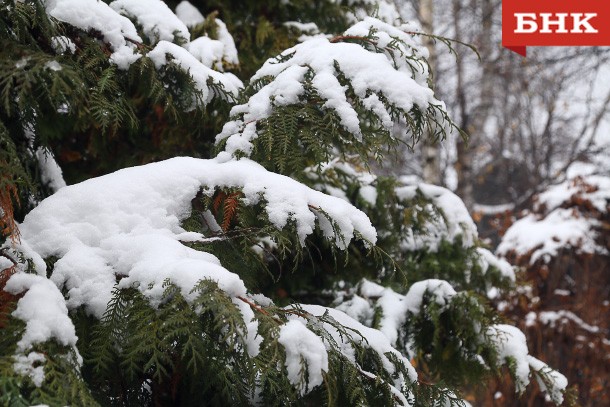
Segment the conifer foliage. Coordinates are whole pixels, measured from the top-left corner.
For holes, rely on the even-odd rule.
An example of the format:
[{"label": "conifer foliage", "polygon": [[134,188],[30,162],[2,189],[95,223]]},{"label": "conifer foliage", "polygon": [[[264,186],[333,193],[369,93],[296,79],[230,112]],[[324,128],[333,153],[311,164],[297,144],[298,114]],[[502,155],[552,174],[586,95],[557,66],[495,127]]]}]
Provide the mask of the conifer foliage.
[{"label": "conifer foliage", "polygon": [[[385,154],[399,143],[415,144],[424,134],[439,139],[457,129],[429,86],[429,70],[416,26],[397,22],[394,6],[384,1],[375,10],[370,2],[273,2],[260,11],[260,2],[245,2],[242,10],[216,1],[199,9],[189,3],[167,4],[159,0],[37,0],[0,2],[0,104],[0,271],[0,404],[14,406],[45,405],[398,405],[409,406],[464,405],[462,390],[508,367],[518,393],[536,376],[556,403],[562,403],[566,378],[529,354],[522,332],[503,323],[488,301],[514,288],[514,270],[479,244],[476,229],[461,200],[444,188],[423,184],[412,185],[370,173],[369,161],[383,162]],[[239,15],[250,9],[261,12],[258,22]],[[66,187],[61,166],[69,182],[88,180]],[[283,35],[271,41],[265,31]],[[130,167],[102,176],[117,166]]]}]

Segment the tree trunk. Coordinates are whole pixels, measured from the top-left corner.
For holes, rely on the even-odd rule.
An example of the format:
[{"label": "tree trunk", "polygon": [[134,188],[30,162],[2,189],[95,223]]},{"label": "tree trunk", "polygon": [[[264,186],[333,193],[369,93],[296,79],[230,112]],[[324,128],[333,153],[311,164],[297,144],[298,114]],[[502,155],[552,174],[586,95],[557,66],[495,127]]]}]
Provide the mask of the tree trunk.
[{"label": "tree trunk", "polygon": [[[472,210],[475,203],[474,190],[473,151],[478,143],[479,135],[483,130],[493,104],[494,90],[494,62],[490,60],[492,49],[492,22],[496,4],[494,0],[480,0],[481,18],[480,24],[481,30],[476,39],[476,44],[481,57],[483,68],[480,80],[481,85],[477,109],[467,105],[463,61],[458,57],[456,72],[456,92],[460,115],[458,125],[469,134],[468,141],[457,139],[457,160],[455,166],[458,178],[457,194],[461,197],[468,209]],[[460,22],[464,20],[462,16],[462,0],[453,0],[453,22],[455,33],[455,40],[464,41],[463,32]],[[473,114],[469,115],[470,110]]]},{"label": "tree trunk", "polygon": [[[431,134],[427,134],[425,140],[423,140],[423,180],[428,183],[437,184],[441,184],[442,180],[440,165],[440,150],[438,145],[434,140]],[[429,34],[433,33],[433,0],[420,0],[419,5],[419,16],[423,31]],[[428,50],[430,55],[428,61],[431,69],[433,72],[436,64],[436,52],[434,40],[432,38],[424,36],[422,41]],[[434,79],[432,76],[432,84]]]}]

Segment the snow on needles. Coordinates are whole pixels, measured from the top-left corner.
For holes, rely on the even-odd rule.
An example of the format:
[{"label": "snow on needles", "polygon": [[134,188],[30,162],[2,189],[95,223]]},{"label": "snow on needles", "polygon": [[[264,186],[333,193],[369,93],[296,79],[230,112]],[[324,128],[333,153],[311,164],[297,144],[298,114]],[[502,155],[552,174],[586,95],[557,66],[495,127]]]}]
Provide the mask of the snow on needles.
[{"label": "snow on needles", "polygon": [[[300,310],[314,316],[329,319],[329,322],[323,322],[320,327],[329,333],[344,357],[353,363],[357,363],[355,351],[352,343],[359,344],[372,350],[377,353],[381,360],[383,369],[395,377],[393,394],[402,401],[402,405],[410,405],[400,390],[405,382],[412,382],[417,380],[417,373],[407,358],[394,348],[386,336],[379,330],[367,327],[340,310],[316,305],[300,305],[296,312],[289,315],[290,321],[300,321],[303,325],[307,322]],[[406,369],[407,378],[397,371],[387,354],[391,354]],[[369,372],[365,371],[359,366],[361,373],[373,378],[377,377]],[[348,329],[340,332],[336,327],[335,322]],[[325,342],[326,349],[330,349],[331,345]],[[309,343],[308,347],[314,347],[313,343]]]},{"label": "snow on needles", "polygon": [[406,295],[399,294],[391,289],[364,279],[359,284],[358,293],[361,295],[355,295],[348,301],[342,303],[336,308],[365,323],[376,312],[368,301],[372,300],[376,301],[374,306],[380,310],[381,314],[377,315],[379,325],[378,329],[387,337],[392,346],[396,346],[404,325],[410,315],[420,315],[424,297],[427,296],[443,308],[449,306],[453,297],[457,294],[453,287],[446,281],[437,279],[429,279],[416,282],[409,289]]},{"label": "snow on needles", "polygon": [[190,41],[190,34],[186,26],[169,8],[162,0],[117,0],[110,3],[110,7],[120,14],[135,20],[151,43],[154,44],[161,40],[170,41],[174,41],[175,36],[184,41]]},{"label": "snow on needles", "polygon": [[[222,68],[217,62],[223,60],[233,65],[238,65],[237,53],[233,39],[222,21],[216,19],[219,40],[211,40],[205,36],[190,43],[190,34],[186,25],[169,8],[162,0],[117,0],[108,5],[100,0],[46,0],[45,4],[47,13],[57,19],[85,31],[95,30],[100,33],[113,52],[109,60],[120,69],[124,70],[144,55],[152,59],[156,68],[160,69],[170,61],[192,76],[198,90],[202,92],[203,105],[207,104],[214,96],[227,96],[215,94],[208,86],[208,80],[212,79],[214,83],[224,88],[226,94],[236,97],[243,84],[238,78],[229,73],[224,74],[210,69],[211,67]],[[138,45],[143,41],[131,19],[135,22],[151,45],[157,45],[146,55]],[[76,48],[68,38],[65,44],[58,40],[53,46],[63,53],[68,49],[73,53]],[[212,41],[218,44],[215,49],[204,49]],[[190,108],[196,106],[196,99]],[[173,43],[174,40],[184,46]],[[167,55],[172,55],[168,60]]]},{"label": "snow on needles", "polygon": [[62,293],[51,281],[42,276],[20,272],[13,275],[8,281],[5,287],[6,291],[15,295],[26,292],[19,300],[15,311],[13,311],[12,316],[26,323],[25,331],[17,344],[17,350],[14,356],[14,368],[17,373],[30,377],[35,385],[40,387],[45,379],[44,368],[45,355],[31,350],[34,345],[46,342],[51,339],[56,340],[59,344],[71,347],[77,356],[77,361],[79,365],[82,361],[76,347],[77,338],[74,325],[68,315],[68,311]]},{"label": "snow on needles", "polygon": [[[161,41],[146,55],[151,59],[155,65],[156,69],[159,69],[171,61],[190,74],[195,82],[196,88],[202,92],[202,97],[204,105],[208,103],[215,95],[208,86],[208,78],[219,84],[223,85],[225,91],[236,97],[242,85],[240,81],[235,77],[212,70],[198,60],[186,49],[173,43],[166,41]],[[193,101],[192,109],[196,106],[196,101]]]},{"label": "snow on needles", "polygon": [[406,201],[413,200],[419,194],[432,202],[433,206],[414,206],[415,210],[429,212],[433,215],[435,208],[440,209],[442,218],[431,216],[430,221],[425,224],[423,232],[417,233],[410,232],[404,237],[403,247],[407,250],[420,250],[425,249],[433,252],[437,251],[440,244],[443,240],[453,243],[460,237],[463,248],[474,247],[478,234],[476,226],[462,200],[452,192],[445,188],[429,184],[420,183],[416,185],[410,185],[396,188],[396,194],[399,199]]},{"label": "snow on needles", "polygon": [[[513,326],[502,324],[490,326],[487,332],[497,346],[499,356],[501,361],[508,364],[513,363],[514,369],[516,390],[521,394],[530,381],[530,374],[534,373],[539,384],[542,390],[546,392],[558,405],[562,403],[563,399],[563,392],[567,386],[568,382],[565,376],[551,368],[543,362],[529,355],[525,335],[517,328]],[[540,376],[545,376],[547,383]]]},{"label": "snow on needles", "polygon": [[[306,92],[306,84],[325,101],[323,106],[337,114],[343,127],[358,140],[362,137],[359,116],[346,93],[347,88],[339,79],[344,77],[357,97],[380,118],[382,124],[386,130],[392,130],[393,121],[386,105],[382,103],[380,97],[397,109],[407,112],[416,106],[425,111],[431,103],[444,110],[442,103],[435,99],[432,90],[421,80],[425,76],[422,71],[413,79],[413,71],[405,66],[395,64],[389,55],[370,51],[357,44],[342,42],[331,42],[325,38],[312,38],[285,51],[277,58],[270,58],[252,78],[253,82],[267,78],[272,78],[271,82],[265,85],[244,104],[236,106],[231,111],[232,121],[227,123],[217,138],[217,142],[227,139],[225,150],[218,156],[225,160],[237,155],[249,155],[252,148],[251,141],[257,137],[255,122],[269,117],[274,107],[296,104]],[[398,29],[371,17],[364,23],[379,33],[388,31],[382,38],[384,42]],[[352,28],[357,34],[365,30],[359,24]],[[411,57],[417,59],[412,50],[404,49]]]},{"label": "snow on needles", "polygon": [[224,22],[219,19],[215,19],[216,26],[216,32],[218,39],[212,39],[206,36],[199,37],[184,46],[193,54],[193,55],[205,65],[219,71],[223,71],[223,62],[234,66],[239,64],[238,53],[234,41],[227,28]]},{"label": "snow on needles", "polygon": [[105,41],[109,43],[113,51],[110,60],[122,69],[126,69],[129,65],[142,56],[137,53],[135,44],[126,40],[126,38],[132,41],[142,42],[133,23],[127,18],[118,14],[104,2],[96,0],[45,0],[47,13],[58,20],[69,24],[86,31],[93,29],[101,33]]},{"label": "snow on needles", "polygon": [[[192,289],[198,280],[209,279],[218,283],[219,287],[233,297],[246,295],[246,288],[238,276],[222,267],[216,256],[189,248],[179,241],[202,239],[202,235],[184,232],[179,222],[190,214],[190,201],[202,187],[213,193],[216,186],[242,188],[245,203],[251,205],[263,201],[270,223],[280,230],[292,221],[301,242],[314,231],[316,220],[315,208],[319,208],[338,222],[341,236],[336,237],[338,243],[348,244],[356,231],[372,243],[376,240],[375,231],[366,215],[342,200],[315,191],[287,177],[267,172],[259,165],[248,160],[226,163],[188,158],[176,158],[167,161],[126,169],[59,190],[27,215],[21,227],[22,238],[42,257],[58,256],[51,279],[59,286],[66,289],[70,309],[82,306],[97,317],[101,317],[110,298],[117,276],[122,276],[120,287],[128,287],[134,284],[154,303],[160,300],[164,290],[163,281],[168,278],[180,288],[186,299],[193,299]],[[46,270],[37,270],[43,276]]]},{"label": "snow on needles", "polygon": [[[328,372],[328,355],[322,339],[309,330],[300,320],[291,320],[280,327],[280,331],[278,342],[284,346],[286,353],[286,359],[285,364],[287,369],[289,381],[296,387],[300,389],[301,396],[309,391],[323,382],[322,372]],[[307,368],[305,372],[302,370],[302,359],[306,361]],[[304,380],[300,377],[306,372],[308,377]],[[303,381],[306,386],[302,386]]]},{"label": "snow on needles", "polygon": [[178,18],[188,27],[193,27],[205,21],[204,17],[197,8],[193,6],[190,2],[186,1],[182,1],[176,6],[175,13]]},{"label": "snow on needles", "polygon": [[[289,223],[294,224],[301,243],[316,228],[316,219],[326,219],[324,213],[337,221],[340,236],[336,237],[336,244],[343,248],[357,233],[370,242],[375,243],[376,233],[365,214],[344,201],[313,190],[288,177],[268,172],[262,166],[249,160],[243,160],[226,163],[192,158],[175,158],[167,161],[127,169],[60,189],[28,214],[21,225],[21,244],[15,248],[47,258],[51,256],[57,257],[50,280],[46,278],[47,271],[44,261],[33,262],[37,274],[29,274],[20,269],[7,283],[6,290],[14,294],[25,293],[18,303],[14,316],[26,322],[26,330],[18,345],[16,369],[40,384],[44,377],[31,365],[36,357],[29,358],[26,353],[35,344],[54,339],[61,344],[74,347],[77,340],[74,328],[67,311],[82,307],[97,318],[102,318],[118,280],[118,288],[136,287],[147,297],[153,307],[159,305],[165,291],[164,282],[168,279],[179,288],[187,301],[193,301],[197,294],[193,289],[200,280],[212,280],[230,296],[241,311],[246,327],[244,347],[251,356],[257,356],[262,339],[258,334],[258,324],[250,307],[237,298],[249,295],[240,277],[224,268],[214,255],[187,247],[182,241],[206,241],[202,234],[184,231],[179,222],[190,215],[191,202],[199,190],[212,195],[217,187],[241,188],[243,203],[249,205],[262,203],[271,224],[281,230]],[[297,354],[305,357],[310,367],[309,387],[319,385],[319,371],[327,370],[326,350],[318,338],[314,342],[295,326],[296,322],[282,331],[282,338],[303,337],[302,345],[285,344],[289,358]],[[288,364],[291,380],[298,374],[294,365]],[[332,232],[332,227],[324,232],[328,237]],[[328,227],[327,223],[320,223],[321,228]],[[66,301],[60,290],[65,291]]]},{"label": "snow on needles", "polygon": [[39,275],[23,273],[17,273],[10,278],[5,287],[6,291],[16,295],[25,291],[24,295],[18,302],[17,309],[13,312],[13,316],[26,322],[25,332],[17,345],[19,352],[26,352],[35,344],[42,343],[52,338],[62,345],[75,346],[77,341],[74,325],[68,316],[68,311],[62,295],[58,288],[48,279]]},{"label": "snow on needles", "polygon": [[417,32],[416,28],[405,23],[399,28],[383,22],[378,19],[366,16],[362,21],[355,24],[343,33],[347,36],[366,37],[372,32],[375,38],[376,46],[383,50],[386,57],[394,63],[400,71],[411,72],[415,69],[414,79],[419,84],[427,87],[427,81],[429,73],[427,64],[423,64],[409,65],[406,60],[400,58],[393,58],[393,55],[389,53],[390,46],[395,48],[404,55],[411,55],[417,59],[422,58],[426,59],[430,56],[428,49],[420,43],[416,41],[410,33]]}]

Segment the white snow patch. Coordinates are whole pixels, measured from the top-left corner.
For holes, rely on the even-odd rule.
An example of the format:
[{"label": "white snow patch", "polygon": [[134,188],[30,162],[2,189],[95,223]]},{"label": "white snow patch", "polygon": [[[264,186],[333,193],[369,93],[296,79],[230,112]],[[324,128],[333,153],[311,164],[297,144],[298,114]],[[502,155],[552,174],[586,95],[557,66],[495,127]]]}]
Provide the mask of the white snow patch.
[{"label": "white snow patch", "polygon": [[[399,351],[392,347],[390,342],[386,336],[378,330],[364,326],[361,323],[339,310],[315,305],[301,305],[299,308],[314,316],[320,317],[326,314],[342,326],[348,328],[347,333],[351,338],[348,339],[329,323],[324,322],[322,326],[333,338],[335,342],[339,345],[340,352],[349,360],[355,363],[355,351],[352,346],[349,339],[365,347],[368,347],[377,353],[381,359],[384,370],[392,374],[398,373],[393,365],[387,357],[385,353],[392,353],[404,366],[408,372],[408,377],[404,378],[401,374],[397,374],[397,378],[394,380],[395,394],[400,394],[404,400],[404,405],[409,405],[401,392],[396,389],[402,389],[405,384],[417,380],[417,373],[407,358],[404,357]],[[303,317],[293,313],[289,318],[304,321]],[[324,345],[329,348],[329,344]]]},{"label": "white snow patch", "polygon": [[176,7],[175,12],[176,16],[188,27],[193,27],[205,21],[204,16],[200,13],[198,9],[189,2],[185,0],[179,3]]},{"label": "white snow patch", "polygon": [[568,320],[573,322],[582,329],[591,333],[597,333],[601,330],[598,326],[594,326],[587,323],[571,311],[563,310],[557,311],[543,311],[538,314],[538,318],[544,325],[549,325],[553,328],[559,323],[565,324]]},{"label": "white snow patch", "polygon": [[315,23],[311,22],[307,23],[303,23],[296,21],[287,21],[283,23],[283,25],[289,28],[293,28],[301,32],[312,34],[316,34],[320,32],[318,27]]},{"label": "white snow patch", "polygon": [[457,294],[454,288],[447,281],[436,279],[428,279],[426,280],[418,281],[411,286],[405,297],[406,307],[409,311],[415,314],[420,314],[424,295],[427,294],[431,295],[436,303],[444,307],[450,303],[452,297]]},{"label": "white snow patch", "polygon": [[[294,222],[301,243],[313,232],[316,222],[315,208],[320,208],[339,223],[341,236],[335,238],[342,248],[353,238],[356,231],[369,241],[375,242],[376,233],[365,214],[343,201],[313,190],[287,177],[268,172],[261,166],[249,160],[225,163],[189,158],[176,158],[167,161],[126,169],[61,189],[29,213],[20,227],[23,242],[44,257],[59,256],[51,278],[57,286],[66,288],[69,308],[83,306],[98,318],[102,316],[118,277],[122,277],[119,287],[138,287],[155,305],[161,300],[164,291],[163,282],[168,278],[179,287],[187,300],[192,300],[197,293],[190,293],[195,284],[202,279],[214,280],[224,292],[234,297],[246,295],[246,288],[239,277],[222,267],[216,256],[189,248],[180,242],[185,233],[179,222],[190,214],[190,201],[202,187],[212,192],[215,186],[242,188],[245,204],[251,205],[264,200],[266,214],[273,225],[281,230],[290,221]],[[190,233],[187,240],[192,241],[197,237]],[[326,218],[318,213],[318,221]],[[44,273],[44,261],[39,272]]]},{"label": "white snow patch", "polygon": [[544,205],[547,211],[552,211],[571,199],[575,195],[587,200],[600,212],[607,212],[610,204],[610,177],[598,175],[589,175],[585,176],[579,176],[570,179],[558,185],[552,186],[538,196],[537,206]]},{"label": "white snow patch", "polygon": [[[30,352],[26,355],[22,354],[15,355],[13,367],[14,371],[20,375],[29,377],[33,382],[36,387],[40,387],[44,381],[45,377],[44,368],[43,364],[46,360],[44,354],[36,352]],[[37,367],[33,365],[37,363]]]},{"label": "white snow patch", "polygon": [[[234,41],[227,29],[225,23],[218,19],[214,19],[217,25],[217,33],[218,39],[214,39],[204,36],[197,38],[185,45],[185,48],[207,67],[215,69],[219,71],[224,71],[223,62],[233,65],[238,65],[239,61]],[[238,80],[239,84],[238,87],[242,87],[241,81]]]},{"label": "white snow patch", "polygon": [[[338,79],[337,66],[350,84],[356,96],[367,103],[380,117],[383,124],[389,131],[393,131],[393,124],[385,107],[370,94],[383,95],[387,101],[400,109],[408,111],[416,105],[425,111],[431,103],[444,110],[442,103],[435,99],[432,90],[421,79],[428,74],[423,72],[414,80],[412,69],[400,65],[396,67],[387,55],[368,51],[360,45],[342,42],[332,43],[327,38],[312,38],[285,51],[280,55],[284,60],[280,63],[277,58],[268,59],[251,80],[256,81],[265,77],[273,77],[272,81],[251,97],[247,103],[233,108],[230,115],[235,119],[227,123],[216,139],[217,143],[228,138],[224,153],[218,156],[226,160],[233,156],[243,154],[248,155],[251,151],[251,141],[258,136],[256,132],[256,122],[269,117],[274,107],[296,103],[304,92],[305,73],[309,72],[311,84],[324,101],[324,106],[334,111],[338,116],[343,127],[359,140],[361,136],[359,118],[346,94],[346,86],[341,84]],[[395,29],[379,20],[371,19],[366,22],[367,26],[391,31]],[[409,56],[414,56],[410,47],[407,51]],[[240,137],[244,141],[236,141]]]},{"label": "white snow patch", "polygon": [[185,45],[189,52],[198,60],[203,63],[206,67],[218,70],[222,70],[222,60],[224,53],[224,46],[220,41],[211,39],[211,38],[204,36],[196,39]]},{"label": "white snow patch", "polygon": [[486,273],[489,267],[493,267],[497,269],[503,277],[509,280],[514,283],[516,279],[515,273],[513,267],[506,260],[498,258],[489,250],[484,248],[479,247],[476,249],[479,256],[479,263],[484,273]]},{"label": "white snow patch", "polygon": [[46,0],[45,5],[48,14],[61,21],[86,31],[95,30],[101,33],[104,39],[111,47],[113,53],[109,59],[121,69],[126,69],[134,62],[142,56],[136,52],[135,44],[129,41],[142,42],[133,23],[125,17],[117,13],[104,2],[97,0]]},{"label": "white snow patch", "polygon": [[234,297],[231,301],[239,308],[246,326],[246,332],[239,332],[245,338],[246,350],[249,356],[253,358],[259,354],[260,350],[260,346],[263,340],[263,337],[258,335],[258,322],[255,318],[254,312],[250,306],[250,305]]},{"label": "white snow patch", "polygon": [[227,62],[234,65],[239,65],[238,55],[234,40],[232,36],[229,32],[227,28],[225,23],[216,17],[215,22],[217,25],[217,35],[218,39],[223,45],[223,56],[226,61]]},{"label": "white snow patch", "polygon": [[[304,395],[323,382],[323,372],[328,372],[328,355],[324,344],[321,338],[316,335],[306,327],[304,323],[299,320],[293,319],[280,327],[278,342],[284,346],[286,353],[286,359],[285,364],[287,369],[289,381],[296,387],[299,388],[300,394]],[[308,375],[304,386],[301,382],[301,373],[303,370],[303,363],[307,364],[307,371]]]},{"label": "white snow patch", "polygon": [[597,233],[592,229],[599,224],[598,220],[581,217],[571,209],[557,208],[543,218],[531,213],[514,223],[507,231],[497,249],[497,253],[504,256],[513,251],[520,255],[525,255],[531,252],[530,264],[533,264],[540,259],[546,262],[563,248],[572,247],[579,253],[595,253],[606,254],[607,250],[596,243]]},{"label": "white snow patch", "polygon": [[[507,231],[497,251],[502,256],[514,251],[518,255],[532,254],[530,260],[532,264],[541,259],[546,263],[563,248],[572,248],[578,253],[608,255],[608,249],[597,243],[599,229],[601,224],[589,211],[605,213],[610,210],[610,177],[589,174],[591,168],[576,166],[575,170],[571,172],[573,177],[562,183],[551,187],[537,196],[534,212],[527,215],[513,224]],[[590,202],[590,209],[585,205],[575,205],[571,201],[575,198],[582,202]]]},{"label": "white snow patch", "polygon": [[351,299],[342,302],[335,308],[345,313],[352,318],[358,321],[367,326],[371,326],[374,315],[374,309],[366,299],[358,295],[354,294]]},{"label": "white snow patch", "polygon": [[537,374],[536,379],[542,391],[546,392],[547,394],[556,405],[561,405],[563,402],[564,396],[563,394],[568,384],[567,378],[562,374],[557,371],[552,369],[543,362],[532,356],[528,356],[528,360],[531,370],[539,372],[539,375],[545,375],[551,382],[550,386],[540,377]]},{"label": "white snow patch", "polygon": [[54,192],[66,186],[61,169],[55,160],[53,154],[49,151],[43,148],[39,148],[36,152],[36,158],[38,162],[41,173],[41,179],[42,183],[49,186],[53,192]]},{"label": "white snow patch", "polygon": [[530,381],[529,377],[530,371],[528,355],[528,350],[525,335],[516,327],[504,324],[493,325],[488,328],[488,334],[495,345],[500,359],[506,361],[510,358],[514,359],[515,367],[515,385],[518,393],[522,393]]},{"label": "white snow patch", "polygon": [[562,403],[563,399],[563,392],[567,386],[568,382],[565,376],[551,368],[543,362],[529,355],[525,336],[517,327],[502,324],[498,325],[494,325],[488,328],[488,333],[498,349],[500,360],[512,358],[514,361],[516,380],[516,391],[521,394],[530,381],[530,374],[534,372],[545,375],[551,382],[549,387],[537,376],[536,377],[541,389],[546,392],[551,399],[558,405]]},{"label": "white snow patch", "polygon": [[190,34],[186,26],[170,9],[162,0],[114,0],[109,6],[118,13],[134,20],[141,27],[144,34],[153,45],[162,40],[173,42],[177,38],[188,42],[190,39]]},{"label": "white snow patch", "polygon": [[56,72],[62,70],[62,66],[57,61],[53,60],[45,63],[45,68]]},{"label": "white snow patch", "polygon": [[[172,43],[165,41],[161,41],[146,55],[151,59],[158,70],[169,62],[173,62],[186,72],[190,74],[195,82],[196,88],[201,92],[204,105],[210,102],[215,95],[208,87],[207,82],[210,78],[215,82],[223,86],[225,91],[231,95],[237,96],[240,87],[235,82],[234,77],[229,77],[222,73],[213,70],[206,66],[202,63],[186,49]],[[196,107],[196,101],[193,101],[192,109]]]},{"label": "white snow patch", "polygon": [[442,218],[438,219],[431,218],[426,223],[422,232],[416,234],[412,232],[403,238],[403,247],[408,251],[425,250],[435,253],[443,240],[453,243],[460,237],[463,248],[470,248],[475,244],[478,234],[476,226],[462,200],[448,189],[430,184],[420,183],[416,185],[410,185],[396,188],[395,192],[398,198],[405,201],[415,198],[418,192],[431,201],[432,206],[420,208],[418,209],[434,214],[434,208],[438,208],[442,214]]},{"label": "white snow patch", "polygon": [[14,294],[26,293],[18,301],[16,310],[11,314],[16,318],[26,322],[25,332],[17,344],[18,353],[25,353],[35,344],[43,343],[53,338],[59,343],[66,346],[75,346],[77,341],[74,325],[68,316],[68,310],[61,292],[51,281],[39,275],[23,273],[18,273],[11,276],[5,287],[5,291]]},{"label": "white snow patch", "polygon": [[61,54],[68,53],[73,54],[76,50],[76,46],[71,39],[65,36],[55,36],[51,38],[51,45],[54,50],[57,54]]}]

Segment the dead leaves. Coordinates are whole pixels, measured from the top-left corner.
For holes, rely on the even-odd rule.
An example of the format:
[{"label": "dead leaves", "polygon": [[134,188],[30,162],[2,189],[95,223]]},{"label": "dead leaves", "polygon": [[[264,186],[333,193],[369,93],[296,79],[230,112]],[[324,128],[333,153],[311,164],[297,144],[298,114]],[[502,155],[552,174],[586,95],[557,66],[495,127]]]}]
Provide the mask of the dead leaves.
[{"label": "dead leaves", "polygon": [[220,224],[223,231],[226,232],[230,229],[231,225],[236,223],[240,204],[240,200],[243,196],[242,191],[227,192],[220,190],[215,193],[213,199],[212,208],[212,212],[216,218],[222,220]]}]

